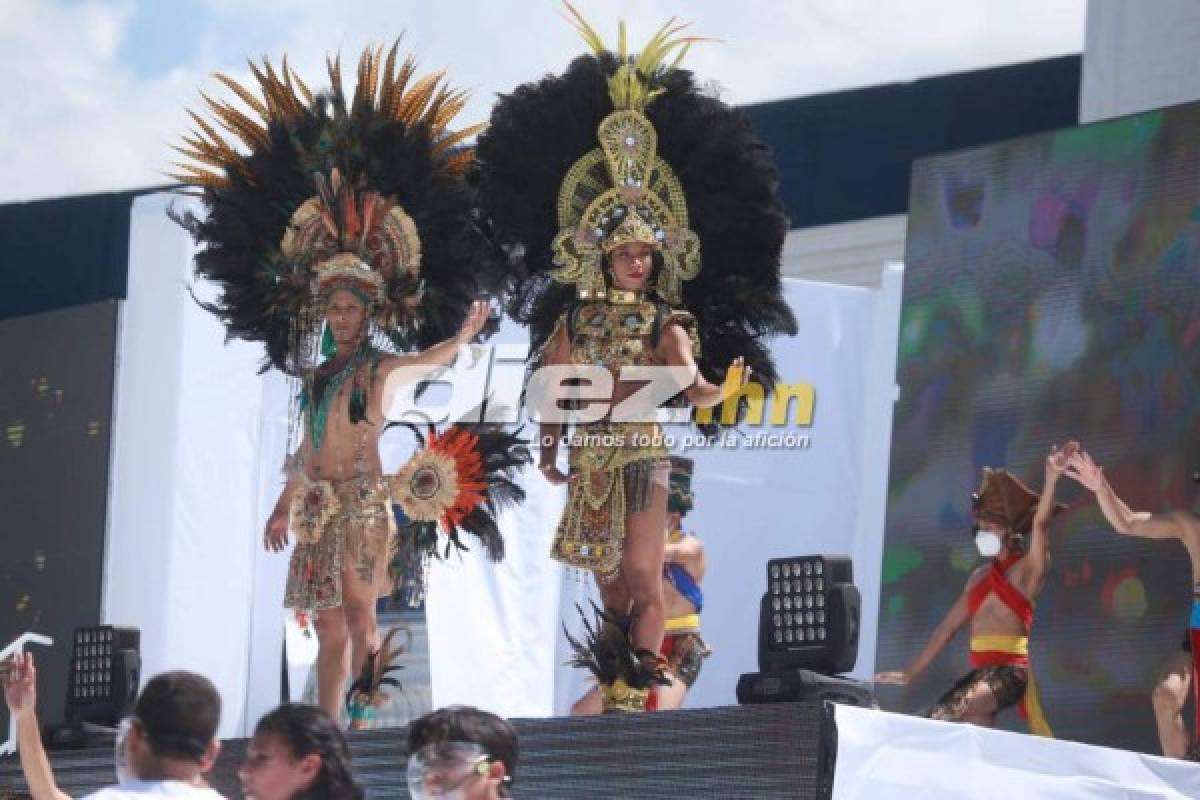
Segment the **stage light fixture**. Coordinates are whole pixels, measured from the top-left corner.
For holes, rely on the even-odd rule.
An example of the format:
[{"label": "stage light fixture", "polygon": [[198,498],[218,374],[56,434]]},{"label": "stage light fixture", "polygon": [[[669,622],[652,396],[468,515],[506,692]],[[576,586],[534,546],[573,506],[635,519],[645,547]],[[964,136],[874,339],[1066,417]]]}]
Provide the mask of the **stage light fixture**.
[{"label": "stage light fixture", "polygon": [[796,701],[812,698],[863,706],[873,705],[874,700],[868,686],[852,679],[832,677],[852,670],[857,659],[861,598],[854,584],[850,558],[839,556],[811,555],[772,559],[766,565],[766,589],[760,603],[758,654],[759,672],[742,675],[737,685],[737,698],[742,704]]},{"label": "stage light fixture", "polygon": [[131,706],[138,692],[140,672],[140,633],[137,629],[103,625],[76,629],[73,636],[65,716],[68,724],[86,723],[115,727]]},{"label": "stage light fixture", "polygon": [[767,586],[760,611],[759,668],[765,672],[796,668],[810,669],[827,674],[838,674],[852,670],[857,658],[859,619],[861,600],[853,581],[851,560],[845,557],[813,555],[769,560],[766,568]]}]

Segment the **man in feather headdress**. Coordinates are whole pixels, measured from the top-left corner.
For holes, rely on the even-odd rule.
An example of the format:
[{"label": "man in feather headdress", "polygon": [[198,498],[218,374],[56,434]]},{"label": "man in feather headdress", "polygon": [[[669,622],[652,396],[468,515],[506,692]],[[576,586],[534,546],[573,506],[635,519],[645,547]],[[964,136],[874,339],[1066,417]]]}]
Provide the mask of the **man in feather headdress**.
[{"label": "man in feather headdress", "polygon": [[187,138],[184,153],[199,165],[184,165],[180,180],[202,189],[208,217],[181,219],[203,247],[196,259],[197,274],[221,285],[220,301],[208,306],[227,326],[229,335],[265,343],[268,363],[299,383],[290,443],[300,440],[286,467],[287,482],[262,534],[266,548],[281,552],[295,534],[284,605],[315,617],[319,704],[335,718],[349,668],[358,673],[380,646],[375,617],[376,598],[390,592],[389,563],[394,534],[393,503],[409,516],[427,551],[437,548],[437,530],[459,548],[458,527],[480,536],[490,556],[500,559],[503,544],[491,515],[497,501],[521,499],[506,471],[528,459],[514,437],[454,428],[440,436],[434,431],[422,449],[396,476],[384,476],[378,450],[394,379],[407,369],[446,366],[486,325],[489,307],[475,298],[497,289],[503,279],[494,247],[473,221],[471,194],[462,176],[473,154],[459,144],[479,128],[451,131],[448,124],[464,104],[465,94],[446,87],[441,72],[408,84],[415,67],[411,57],[396,70],[396,46],[384,60],[382,49],[368,49],[359,61],[354,99],[343,94],[339,62],[329,63],[330,90],[314,96],[284,61],[281,71],[251,64],[262,98],[222,75],[218,78],[262,119],[258,121],[227,103],[206,99],[219,124],[237,136],[250,153],[239,153],[200,115],[192,115],[202,132]]}]

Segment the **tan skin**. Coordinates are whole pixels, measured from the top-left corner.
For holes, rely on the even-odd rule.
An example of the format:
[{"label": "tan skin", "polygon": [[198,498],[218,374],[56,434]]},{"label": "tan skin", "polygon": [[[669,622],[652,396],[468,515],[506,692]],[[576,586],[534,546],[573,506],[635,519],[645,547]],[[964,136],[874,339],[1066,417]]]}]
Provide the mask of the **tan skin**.
[{"label": "tan skin", "polygon": [[[1172,510],[1161,513],[1134,511],[1118,496],[1104,474],[1103,468],[1095,463],[1088,453],[1081,451],[1071,458],[1066,474],[1094,493],[1101,510],[1112,527],[1120,534],[1151,539],[1175,539],[1182,543],[1188,554],[1191,566],[1194,592],[1200,592],[1200,516],[1190,510]],[[1181,714],[1194,679],[1191,655],[1182,651],[1175,654],[1164,664],[1151,698],[1163,754],[1169,757],[1184,758],[1189,745],[1189,735]]]},{"label": "tan skin", "polygon": [[321,756],[313,752],[297,759],[280,736],[270,733],[255,735],[248,746],[245,758],[237,771],[245,800],[289,800],[297,793],[311,786],[319,774],[322,766]]},{"label": "tan skin", "polygon": [[[636,617],[631,636],[635,647],[657,653],[661,647],[665,615],[661,575],[664,555],[667,491],[655,484],[647,511],[629,513],[626,523],[627,534],[618,578],[609,582],[597,581],[604,607],[632,612]],[[682,327],[673,324],[665,326],[652,357],[655,364],[688,369],[696,378],[695,382],[685,393],[687,400],[697,407],[715,407],[749,380],[750,371],[739,356],[728,368],[741,374],[741,384],[718,385],[708,382],[699,372],[692,355],[690,338]],[[619,289],[636,291],[644,288],[653,270],[654,246],[642,243],[628,243],[613,249],[610,254],[612,284]],[[563,425],[543,423],[540,427],[543,443],[539,462],[542,473],[551,484],[564,484],[575,477],[563,474],[556,465],[559,436]],[[571,364],[570,343],[565,330],[560,329],[545,350],[544,365]],[[642,386],[641,382],[619,381],[615,375],[610,409]]]},{"label": "tan skin", "polygon": [[[962,593],[931,635],[924,648],[905,670],[876,673],[874,679],[876,683],[904,686],[913,681],[922,673],[963,626],[970,622],[970,636],[1004,635],[1023,636],[1027,633],[1022,622],[993,592],[987,596],[974,617],[970,616],[967,599],[972,588],[988,573],[990,563],[976,568],[969,577]],[[1044,585],[1050,562],[1048,527],[1054,508],[1054,495],[1058,480],[1067,468],[1070,457],[1078,451],[1078,443],[1070,442],[1061,450],[1054,448],[1046,460],[1043,489],[1034,516],[1026,555],[1010,567],[1006,573],[1009,580],[1031,603],[1035,602]],[[998,706],[990,686],[983,680],[968,689],[968,698],[963,721],[987,727],[994,725]],[[980,523],[980,529],[990,529],[1002,537],[1005,546],[997,558],[1002,559],[1012,554],[1016,543],[1014,536],[992,524]]]},{"label": "tan skin", "polygon": [[[682,538],[672,543],[669,536],[664,549],[664,563],[680,563],[698,583],[702,583],[706,570],[706,565],[702,543],[698,537],[690,534],[683,534]],[[670,582],[663,580],[665,618],[669,619],[696,613],[697,609],[691,602],[680,594]],[[670,685],[658,687],[658,710],[674,710],[681,707],[688,691],[687,685],[668,674],[671,681]],[[603,709],[598,690],[593,688],[573,705],[571,715],[593,715],[602,713]],[[681,515],[676,512],[668,512],[668,531],[680,531]]]},{"label": "tan skin", "polygon": [[17,722],[17,745],[21,766],[31,797],[35,800],[70,800],[70,796],[58,788],[41,738],[40,727],[36,713],[36,669],[32,653],[18,653],[0,667],[0,680],[10,717]]},{"label": "tan skin", "polygon": [[[383,355],[368,394],[367,421],[352,424],[346,411],[353,382],[344,382],[331,402],[322,447],[317,451],[307,439],[300,448],[307,480],[342,480],[362,474],[372,478],[383,474],[377,445],[384,428],[385,412],[399,386],[416,379],[419,372],[451,363],[459,348],[473,340],[488,319],[488,304],[479,301],[472,305],[457,335],[416,354]],[[318,611],[314,623],[318,639],[317,675],[318,705],[336,720],[340,708],[343,686],[349,674],[358,672],[367,655],[378,650],[380,644],[375,615],[375,604],[380,588],[361,578],[353,564],[345,565],[342,576],[343,606]],[[353,358],[367,325],[367,309],[355,293],[338,289],[327,298],[326,316],[337,349],[327,369],[337,372]],[[295,475],[288,480],[264,528],[264,546],[271,552],[282,552],[288,545],[289,510],[294,492],[305,480]]]}]

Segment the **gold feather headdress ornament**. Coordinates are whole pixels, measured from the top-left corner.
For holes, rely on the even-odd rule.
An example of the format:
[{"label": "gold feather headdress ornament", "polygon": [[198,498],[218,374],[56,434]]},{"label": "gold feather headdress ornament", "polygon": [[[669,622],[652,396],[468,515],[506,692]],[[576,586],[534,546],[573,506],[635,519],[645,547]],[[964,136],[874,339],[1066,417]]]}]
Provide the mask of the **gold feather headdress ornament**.
[{"label": "gold feather headdress ornament", "polygon": [[[691,47],[699,38],[680,35],[688,26],[671,19],[654,34],[635,59],[628,51],[625,22],[619,22],[616,56],[620,66],[608,80],[608,93],[615,109],[600,122],[596,133],[600,145],[577,160],[568,171],[560,187],[557,206],[558,233],[552,245],[558,270],[551,274],[557,281],[574,284],[580,299],[602,296],[606,289],[601,269],[602,257],[624,243],[648,243],[660,252],[663,264],[655,279],[655,291],[670,304],[680,304],[682,282],[693,278],[700,270],[700,246],[698,236],[689,228],[687,204],[680,181],[671,167],[657,155],[657,133],[644,111],[663,90],[652,86],[652,78],[676,68]],[[568,3],[569,20],[596,55],[613,52],[576,9]]]}]

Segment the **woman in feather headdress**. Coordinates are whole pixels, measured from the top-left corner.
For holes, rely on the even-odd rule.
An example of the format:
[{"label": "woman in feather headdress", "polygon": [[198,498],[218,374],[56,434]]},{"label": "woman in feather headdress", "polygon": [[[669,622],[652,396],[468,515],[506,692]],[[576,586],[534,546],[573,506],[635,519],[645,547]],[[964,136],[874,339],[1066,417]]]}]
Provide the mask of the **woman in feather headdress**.
[{"label": "woman in feather headdress", "polygon": [[[675,68],[694,39],[680,35],[683,28],[668,21],[636,57],[628,54],[623,23],[616,53],[611,50],[569,4],[568,10],[594,54],[577,58],[563,74],[525,85],[499,100],[477,148],[481,205],[498,236],[523,259],[525,270],[509,312],[531,329],[533,367],[601,365],[613,378],[612,405],[629,398],[641,384],[619,378],[622,368],[667,367],[684,404],[710,408],[737,394],[751,376],[769,390],[776,376],[763,339],[772,334],[795,332],[795,322],[781,295],[780,257],[787,226],[777,194],[774,166],[742,114],[700,91],[689,73]],[[562,423],[543,420],[540,468],[549,482],[569,484],[567,505],[553,545],[553,557],[596,575],[605,606],[616,616],[633,615],[632,640],[648,674],[663,670],[656,660],[664,630],[662,575],[669,461],[661,430],[650,407],[635,421],[617,421],[610,414],[578,424],[571,442],[568,475],[556,464]]]},{"label": "woman in feather headdress", "polygon": [[286,548],[289,528],[295,536],[284,605],[314,615],[318,641],[319,705],[336,718],[348,660],[355,673],[379,646],[375,617],[375,598],[390,592],[389,563],[395,526],[392,505],[420,508],[426,527],[441,524],[456,545],[458,527],[483,533],[489,554],[499,559],[503,547],[491,516],[497,500],[520,500],[511,482],[491,480],[522,462],[516,438],[456,433],[434,438],[419,464],[391,480],[383,475],[378,449],[393,384],[413,382],[426,369],[446,365],[484,329],[490,315],[480,296],[498,291],[505,279],[497,249],[474,221],[472,194],[463,177],[473,154],[461,144],[479,128],[450,129],[466,95],[447,86],[441,72],[413,81],[414,59],[398,65],[395,45],[385,58],[381,48],[363,52],[352,98],[343,91],[339,61],[329,63],[330,89],[315,96],[286,64],[251,66],[260,91],[254,92],[223,76],[218,77],[252,112],[244,113],[227,102],[205,98],[216,122],[241,141],[239,150],[202,116],[192,115],[200,130],[186,139],[180,180],[199,189],[208,215],[181,219],[200,243],[196,274],[220,285],[219,299],[207,307],[225,322],[230,336],[264,342],[268,365],[284,371],[300,384],[291,429],[302,428],[301,442],[288,464],[287,482],[265,527],[264,544],[273,552]]}]

